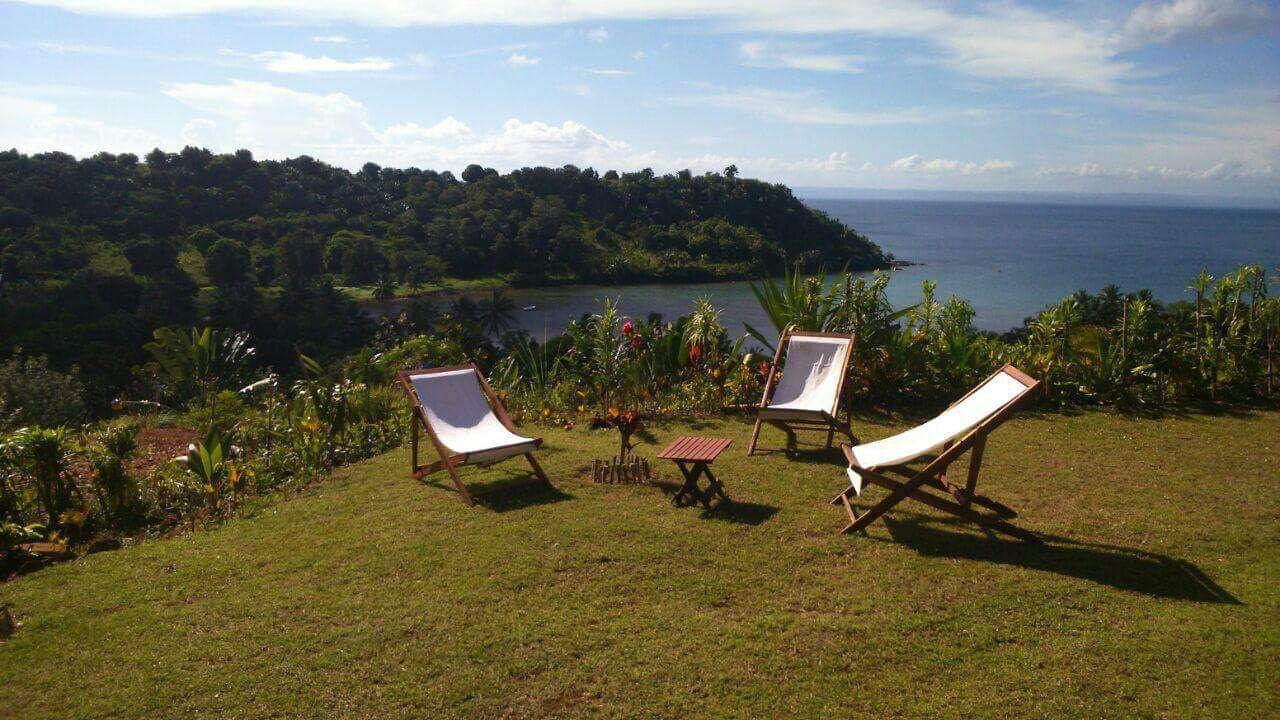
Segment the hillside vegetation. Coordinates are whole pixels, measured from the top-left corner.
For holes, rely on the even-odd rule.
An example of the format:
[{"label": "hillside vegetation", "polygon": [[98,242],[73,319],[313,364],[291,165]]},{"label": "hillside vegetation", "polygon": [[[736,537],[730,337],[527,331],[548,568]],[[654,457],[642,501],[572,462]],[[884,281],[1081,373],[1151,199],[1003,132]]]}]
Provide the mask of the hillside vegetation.
[{"label": "hillside vegetation", "polygon": [[175,155],[156,150],[146,156],[99,154],[81,161],[62,153],[0,155],[0,356],[20,347],[47,356],[56,368],[76,366],[117,390],[142,358],[138,350],[158,326],[191,324],[204,315],[215,325],[252,329],[258,338],[273,338],[268,358],[280,362],[296,344],[321,357],[337,356],[370,341],[373,329],[334,286],[374,286],[373,297],[420,290],[443,277],[469,279],[500,276],[510,283],[685,281],[760,277],[777,274],[792,263],[859,270],[887,267],[888,259],[877,246],[839,222],[804,205],[784,186],[740,178],[732,166],[722,174],[599,173],[589,168],[524,168],[504,175],[472,164],[457,178],[450,172],[365,166],[356,174],[304,156],[283,161],[260,161],[244,150],[222,156],[192,146]]}]

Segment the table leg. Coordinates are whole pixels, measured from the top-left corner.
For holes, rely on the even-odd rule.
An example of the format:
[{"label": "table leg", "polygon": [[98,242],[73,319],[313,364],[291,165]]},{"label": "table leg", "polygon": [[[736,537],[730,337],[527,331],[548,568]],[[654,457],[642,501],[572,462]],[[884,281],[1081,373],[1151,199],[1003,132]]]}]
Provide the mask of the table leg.
[{"label": "table leg", "polygon": [[722,484],[714,475],[711,471],[709,465],[704,465],[704,473],[707,477],[709,482],[708,489],[706,494],[709,499],[717,494],[723,501],[730,501],[729,497],[725,492]]},{"label": "table leg", "polygon": [[674,461],[684,477],[685,481],[683,485],[673,498],[674,505],[680,505],[686,497],[693,497],[697,492],[696,477],[682,461]]}]

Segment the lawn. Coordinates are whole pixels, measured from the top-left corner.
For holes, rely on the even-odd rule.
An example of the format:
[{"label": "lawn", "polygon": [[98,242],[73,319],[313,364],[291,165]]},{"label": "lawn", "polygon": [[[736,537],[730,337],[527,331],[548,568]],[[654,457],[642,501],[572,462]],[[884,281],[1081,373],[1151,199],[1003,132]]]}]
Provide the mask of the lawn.
[{"label": "lawn", "polygon": [[[602,431],[548,431],[543,463],[559,490],[509,489],[468,508],[443,486],[412,481],[405,449],[345,469],[308,491],[211,530],[94,555],[14,580],[0,588],[23,624],[0,648],[0,718],[174,717],[213,718],[752,717],[1277,717],[1280,665],[1280,413],[1138,419],[1091,413],[1020,417],[997,432],[987,449],[980,489],[1021,511],[1017,523],[1048,538],[1045,548],[992,538],[908,501],[862,536],[837,534],[848,519],[828,502],[844,482],[837,455],[815,447],[747,459],[743,450],[750,426],[736,419],[699,425],[695,432],[731,436],[735,444],[714,466],[736,503],[708,516],[699,508],[673,508],[662,487],[592,484],[580,478],[584,464],[613,450],[614,438]],[[521,480],[526,468],[519,460],[463,474],[474,489]],[[895,425],[860,422],[854,427],[869,439],[895,431]],[[661,444],[690,426],[654,427],[652,442]],[[782,435],[766,430],[765,447],[777,447]]]}]

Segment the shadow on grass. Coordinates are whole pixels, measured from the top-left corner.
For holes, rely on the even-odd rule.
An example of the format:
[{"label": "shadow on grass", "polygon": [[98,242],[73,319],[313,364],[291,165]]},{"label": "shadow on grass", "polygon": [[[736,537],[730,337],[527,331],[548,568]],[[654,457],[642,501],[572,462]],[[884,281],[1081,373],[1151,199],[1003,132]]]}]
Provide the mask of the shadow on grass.
[{"label": "shadow on grass", "polygon": [[788,461],[803,464],[817,464],[833,466],[834,469],[838,470],[847,464],[837,442],[833,447],[827,448],[823,445],[803,446],[792,449],[778,448],[757,448],[752,457],[764,457],[776,455],[784,456]]},{"label": "shadow on grass", "polygon": [[729,500],[720,502],[709,510],[703,511],[701,518],[752,526],[756,526],[766,521],[778,512],[779,508],[775,506],[757,503]]},{"label": "shadow on grass", "polygon": [[[703,509],[700,518],[753,526],[758,525],[766,521],[778,512],[780,508],[771,505],[733,500],[720,500],[708,510]],[[649,482],[649,485],[662,491],[670,502],[671,497],[683,487],[682,483],[662,477]]]},{"label": "shadow on grass", "polygon": [[[497,479],[486,482],[466,482],[467,478],[463,478],[465,487],[477,505],[498,512],[503,512],[571,500],[574,496],[553,486],[549,487],[538,480],[531,474],[524,475],[516,474],[510,477]],[[456,490],[448,478],[431,477],[420,481],[423,485],[433,487],[456,495]]]},{"label": "shadow on grass", "polygon": [[925,556],[956,558],[1009,565],[1074,577],[1120,589],[1163,598],[1238,605],[1243,604],[1193,564],[1184,560],[1132,548],[1080,541],[1041,534],[1047,545],[1038,546],[996,537],[953,532],[937,527],[940,521],[913,518],[905,520],[885,517],[885,523],[894,541],[910,547]]}]

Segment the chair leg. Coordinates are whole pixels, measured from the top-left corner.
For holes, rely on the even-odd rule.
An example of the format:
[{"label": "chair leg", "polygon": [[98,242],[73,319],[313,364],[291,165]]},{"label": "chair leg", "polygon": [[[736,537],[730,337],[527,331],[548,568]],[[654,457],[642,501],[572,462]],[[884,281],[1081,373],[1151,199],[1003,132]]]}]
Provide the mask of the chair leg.
[{"label": "chair leg", "polygon": [[835,498],[833,498],[830,504],[835,505],[839,505],[849,497],[850,493],[854,492],[854,487],[851,485],[842,490]]},{"label": "chair leg", "polygon": [[[846,527],[841,530],[841,534],[845,534],[864,528],[866,523],[858,524],[861,519],[854,507],[847,491],[837,496],[836,501],[843,504],[850,519],[850,523]],[[850,490],[853,490],[851,485]]]},{"label": "chair leg", "polygon": [[964,497],[961,502],[961,505],[968,510],[972,498],[974,497],[985,445],[985,435],[979,437],[974,444],[971,452],[966,485],[964,491]]},{"label": "chair leg", "polygon": [[454,465],[448,458],[443,458],[442,461],[463,501],[469,506],[475,506],[474,500],[462,482]]},{"label": "chair leg", "polygon": [[865,527],[906,497],[910,497],[931,507],[960,517],[983,527],[1035,544],[1040,544],[1044,541],[1034,534],[996,517],[981,514],[963,506],[959,503],[936,496],[922,490],[921,485],[930,484],[930,477],[919,475],[904,484],[875,473],[866,472],[863,477],[881,486],[892,489],[890,495],[858,517],[844,532],[860,529]]},{"label": "chair leg", "polygon": [[845,503],[854,519],[842,532],[847,533],[863,529],[905,498],[910,495],[926,480],[926,476],[920,476],[904,484],[886,479],[881,482],[873,472],[862,472],[864,479],[889,487],[894,487],[890,494],[861,514],[855,516],[846,496]]},{"label": "chair leg", "polygon": [[834,423],[829,426],[825,446],[828,449],[832,448],[833,444],[834,437],[835,431],[835,427]]},{"label": "chair leg", "polygon": [[532,453],[524,453],[525,457],[531,465],[534,472],[538,479],[549,489],[554,489],[552,485],[540,465],[534,457]]},{"label": "chair leg", "polygon": [[757,416],[747,450],[749,456],[753,454],[756,446],[761,429],[762,422]]},{"label": "chair leg", "polygon": [[411,473],[416,477],[419,471],[420,467],[418,463],[419,437],[418,419],[412,410],[410,422],[411,426]]}]

